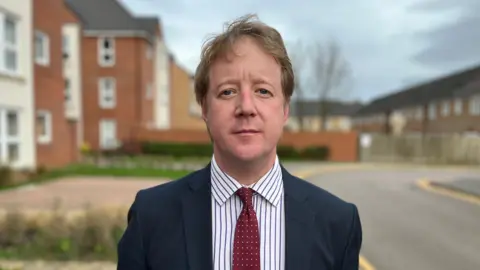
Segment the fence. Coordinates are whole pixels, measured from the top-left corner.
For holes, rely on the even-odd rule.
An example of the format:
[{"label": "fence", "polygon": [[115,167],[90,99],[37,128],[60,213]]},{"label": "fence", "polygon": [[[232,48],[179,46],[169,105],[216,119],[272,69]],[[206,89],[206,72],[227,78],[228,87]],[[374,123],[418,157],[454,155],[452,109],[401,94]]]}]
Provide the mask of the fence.
[{"label": "fence", "polygon": [[368,162],[408,162],[428,164],[466,164],[480,164],[480,137],[473,137],[457,135],[402,135],[394,136],[377,134],[373,135],[360,135],[360,160]]},{"label": "fence", "polygon": [[[326,146],[329,148],[330,154],[329,160],[339,162],[350,162],[357,161],[358,157],[358,136],[356,132],[299,132],[301,133],[284,132],[279,144],[287,146],[293,146],[300,149],[310,146]],[[155,130],[140,130],[137,134],[137,139],[143,141],[171,142],[194,143],[206,143],[210,141],[210,139],[206,131],[178,130],[167,130],[163,131]]]}]

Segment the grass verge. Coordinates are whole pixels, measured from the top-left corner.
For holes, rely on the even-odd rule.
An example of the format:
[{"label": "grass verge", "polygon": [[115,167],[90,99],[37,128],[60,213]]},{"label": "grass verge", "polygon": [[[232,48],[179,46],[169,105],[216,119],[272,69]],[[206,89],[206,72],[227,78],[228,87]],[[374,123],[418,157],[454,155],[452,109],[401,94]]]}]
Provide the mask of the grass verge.
[{"label": "grass verge", "polygon": [[21,183],[16,183],[4,186],[0,186],[0,191],[15,188],[29,184],[39,184],[58,179],[58,178],[70,176],[103,176],[126,177],[155,177],[173,179],[178,179],[192,172],[188,170],[174,170],[150,168],[136,168],[104,167],[100,167],[92,165],[73,165],[64,168],[48,171]]}]

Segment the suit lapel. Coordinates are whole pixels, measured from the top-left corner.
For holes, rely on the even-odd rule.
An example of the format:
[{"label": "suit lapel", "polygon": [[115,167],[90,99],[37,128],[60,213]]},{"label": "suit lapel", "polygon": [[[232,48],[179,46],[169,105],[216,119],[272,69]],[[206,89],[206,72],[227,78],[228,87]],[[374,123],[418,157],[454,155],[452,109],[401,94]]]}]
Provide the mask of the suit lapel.
[{"label": "suit lapel", "polygon": [[207,167],[199,171],[197,176],[191,179],[189,192],[182,200],[182,208],[184,221],[185,237],[189,267],[193,270],[209,270],[213,269],[212,258],[212,249],[211,232],[212,228],[211,221],[211,201],[210,178],[210,163]]},{"label": "suit lapel", "polygon": [[298,185],[297,180],[282,167],[282,172],[284,181],[285,197],[285,215],[286,251],[286,270],[304,270],[309,269],[310,266],[311,246],[313,242],[311,238],[314,224],[314,213],[305,205],[307,197],[305,191]]}]

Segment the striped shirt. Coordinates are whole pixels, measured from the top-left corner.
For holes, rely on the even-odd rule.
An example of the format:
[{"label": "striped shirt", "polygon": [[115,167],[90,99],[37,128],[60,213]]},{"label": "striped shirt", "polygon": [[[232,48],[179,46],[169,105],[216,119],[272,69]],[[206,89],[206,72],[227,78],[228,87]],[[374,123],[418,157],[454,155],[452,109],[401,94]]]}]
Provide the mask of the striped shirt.
[{"label": "striped shirt", "polygon": [[[260,258],[262,270],[283,270],[285,259],[285,229],[284,198],[282,172],[279,161],[277,157],[274,165],[271,170],[267,173],[256,183],[250,186],[255,192],[253,198],[253,203],[259,224],[260,241]],[[219,168],[213,156],[211,164],[212,202],[212,228],[213,260],[214,270],[232,270],[232,255],[233,245],[236,223],[242,209],[243,203],[235,193],[242,185]]]}]

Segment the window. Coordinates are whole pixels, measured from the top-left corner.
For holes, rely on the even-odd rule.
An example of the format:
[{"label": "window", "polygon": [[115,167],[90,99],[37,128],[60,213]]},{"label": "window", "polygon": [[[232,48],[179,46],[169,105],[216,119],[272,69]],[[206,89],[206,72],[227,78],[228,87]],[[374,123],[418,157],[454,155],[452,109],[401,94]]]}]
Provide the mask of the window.
[{"label": "window", "polygon": [[476,116],[480,116],[480,95],[476,96],[473,96],[470,100],[470,106],[469,104],[470,110],[470,114]]},{"label": "window", "polygon": [[148,99],[152,99],[153,95],[153,89],[152,84],[148,83],[150,84],[147,84],[146,89],[146,98]]},{"label": "window", "polygon": [[0,163],[15,162],[19,160],[20,141],[19,134],[19,116],[17,111],[13,110],[4,109],[0,108]]},{"label": "window", "polygon": [[415,118],[418,120],[423,120],[424,114],[423,116],[424,112],[424,107],[418,107],[416,110],[415,114]]},{"label": "window", "polygon": [[455,115],[461,115],[463,112],[463,101],[460,99],[456,99],[454,103],[454,111]]},{"label": "window", "polygon": [[428,116],[430,120],[432,120],[436,118],[436,105],[435,103],[431,103],[428,108]]},{"label": "window", "polygon": [[63,35],[62,38],[62,47],[63,57],[64,59],[68,59],[70,54],[70,44],[68,35]]},{"label": "window", "polygon": [[448,101],[446,101],[442,103],[442,116],[446,116],[450,115],[450,102]]},{"label": "window", "polygon": [[199,117],[202,115],[202,111],[201,106],[197,103],[195,93],[194,87],[194,83],[192,80],[190,84],[189,99],[190,99],[189,110],[190,114],[194,116]]},{"label": "window", "polygon": [[106,37],[102,38],[98,38],[98,57],[99,65],[105,67],[109,66],[113,66],[115,63],[115,42],[114,38],[111,38]]},{"label": "window", "polygon": [[48,35],[42,32],[37,30],[36,32],[35,30],[35,40],[34,44],[35,48],[35,62],[40,65],[46,66],[49,65],[50,61],[50,52],[49,39]]},{"label": "window", "polygon": [[42,144],[47,144],[51,142],[52,140],[52,117],[51,113],[47,111],[42,110],[37,112],[36,123],[36,127],[38,142]]},{"label": "window", "polygon": [[153,53],[153,46],[149,45],[147,45],[146,53],[146,57],[148,60],[152,59]]},{"label": "window", "polygon": [[17,21],[10,17],[10,16],[0,12],[0,34],[1,32],[0,41],[0,71],[7,73],[17,73],[19,68],[18,67],[18,47],[17,25]]},{"label": "window", "polygon": [[116,104],[116,98],[115,100],[116,94],[116,83],[114,78],[101,78],[99,81],[99,106],[102,108],[108,109],[110,108],[114,108]]},{"label": "window", "polygon": [[117,147],[118,145],[116,131],[117,133],[117,128],[116,121],[111,119],[102,119],[100,122],[100,128],[99,126],[100,134],[100,147],[103,149],[113,149]]},{"label": "window", "polygon": [[63,81],[65,81],[64,92],[65,98],[65,102],[67,103],[71,102],[71,84],[70,79],[67,78]]}]

